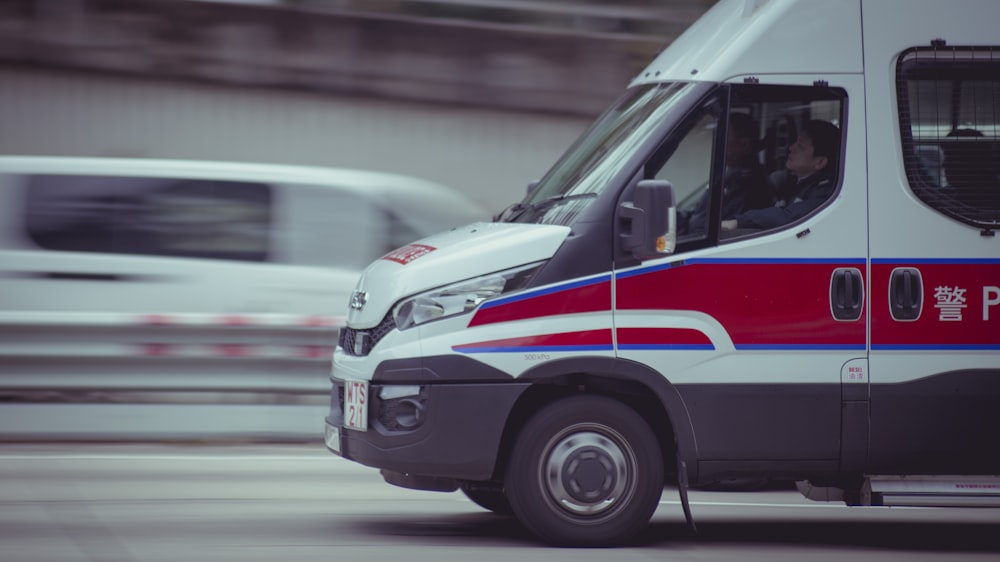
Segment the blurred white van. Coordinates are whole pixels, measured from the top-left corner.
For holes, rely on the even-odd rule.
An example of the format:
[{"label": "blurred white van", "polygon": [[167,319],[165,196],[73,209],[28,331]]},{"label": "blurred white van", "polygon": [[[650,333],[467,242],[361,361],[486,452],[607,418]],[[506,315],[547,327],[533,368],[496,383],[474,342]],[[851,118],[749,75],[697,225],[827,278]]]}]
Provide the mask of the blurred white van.
[{"label": "blurred white van", "polygon": [[348,300],[363,266],[393,249],[433,233],[489,217],[487,212],[459,193],[439,185],[409,177],[365,171],[254,164],[134,159],[44,157],[0,157],[0,312],[279,313],[336,316],[345,314]]}]

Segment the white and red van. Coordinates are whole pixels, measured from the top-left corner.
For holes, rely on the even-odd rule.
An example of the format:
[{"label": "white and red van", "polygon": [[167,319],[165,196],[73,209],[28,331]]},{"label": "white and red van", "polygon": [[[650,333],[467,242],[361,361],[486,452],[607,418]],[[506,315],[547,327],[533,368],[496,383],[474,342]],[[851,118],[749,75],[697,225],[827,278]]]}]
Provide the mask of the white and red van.
[{"label": "white and red van", "polygon": [[[618,544],[646,525],[665,486],[687,487],[728,478],[794,480],[807,496],[862,505],[999,503],[1000,489],[1000,187],[1000,4],[994,0],[721,0],[651,63],[522,200],[487,223],[478,223],[426,238],[386,255],[366,268],[358,283],[333,361],[331,410],[326,422],[326,445],[335,453],[380,470],[389,483],[426,490],[460,490],[491,511],[513,513],[533,534],[554,545]],[[734,177],[754,178],[770,199],[762,207],[734,209]],[[733,174],[728,157],[738,121],[754,123],[743,164],[755,170]]]}]

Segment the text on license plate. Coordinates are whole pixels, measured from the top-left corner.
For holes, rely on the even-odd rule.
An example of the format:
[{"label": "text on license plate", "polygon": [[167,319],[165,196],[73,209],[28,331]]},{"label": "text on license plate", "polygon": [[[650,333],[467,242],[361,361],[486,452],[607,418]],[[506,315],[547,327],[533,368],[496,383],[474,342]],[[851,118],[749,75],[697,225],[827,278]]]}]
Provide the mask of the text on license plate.
[{"label": "text on license plate", "polygon": [[344,427],[363,431],[367,429],[368,407],[368,385],[367,381],[345,380],[344,393]]}]

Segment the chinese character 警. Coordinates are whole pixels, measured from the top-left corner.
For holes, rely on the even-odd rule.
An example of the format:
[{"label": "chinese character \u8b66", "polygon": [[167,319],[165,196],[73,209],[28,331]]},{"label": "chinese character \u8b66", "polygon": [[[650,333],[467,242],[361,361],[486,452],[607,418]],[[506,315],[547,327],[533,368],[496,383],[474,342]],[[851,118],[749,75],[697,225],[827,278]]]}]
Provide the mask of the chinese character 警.
[{"label": "chinese character \u8b66", "polygon": [[967,307],[965,294],[967,289],[956,287],[940,286],[935,289],[935,298],[938,300],[934,307],[939,309],[939,321],[962,321],[962,309]]}]

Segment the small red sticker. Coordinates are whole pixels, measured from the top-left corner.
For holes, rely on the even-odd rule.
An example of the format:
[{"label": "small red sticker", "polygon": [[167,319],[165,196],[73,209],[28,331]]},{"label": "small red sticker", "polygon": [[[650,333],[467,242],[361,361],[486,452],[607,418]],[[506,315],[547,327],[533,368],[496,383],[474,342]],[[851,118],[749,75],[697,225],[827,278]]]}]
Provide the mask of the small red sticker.
[{"label": "small red sticker", "polygon": [[400,264],[405,265],[437,249],[428,245],[418,244],[411,244],[397,249],[383,256],[382,259],[396,262]]}]

